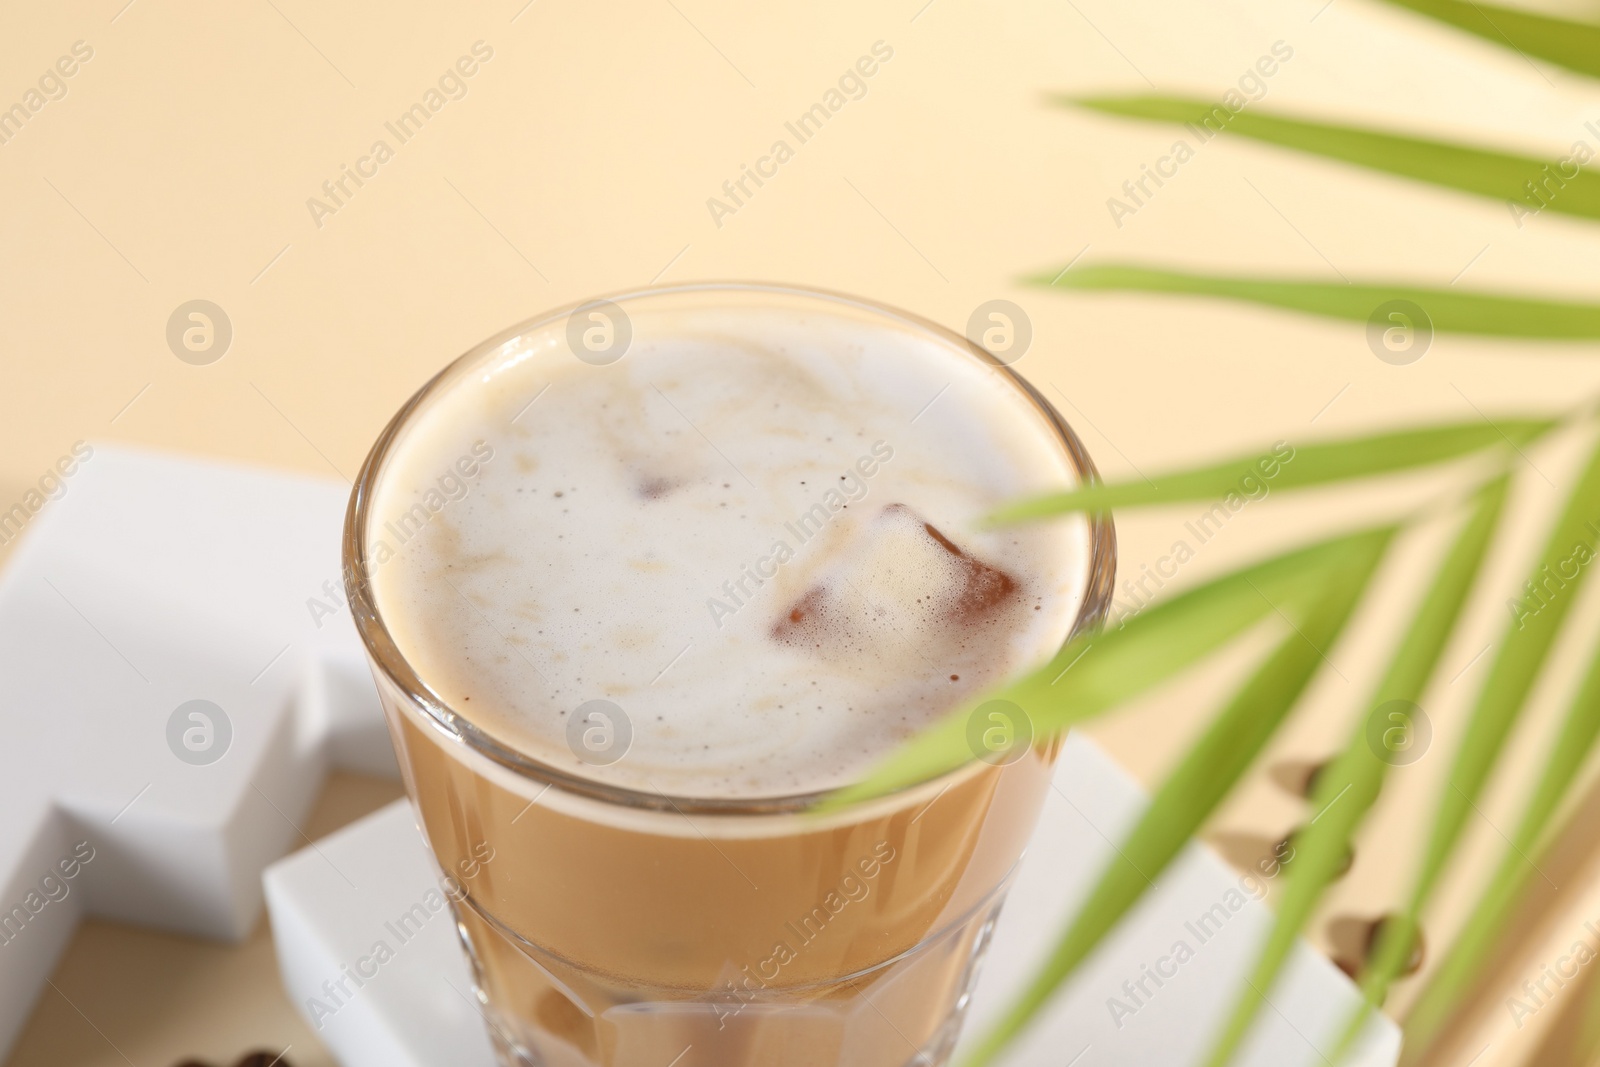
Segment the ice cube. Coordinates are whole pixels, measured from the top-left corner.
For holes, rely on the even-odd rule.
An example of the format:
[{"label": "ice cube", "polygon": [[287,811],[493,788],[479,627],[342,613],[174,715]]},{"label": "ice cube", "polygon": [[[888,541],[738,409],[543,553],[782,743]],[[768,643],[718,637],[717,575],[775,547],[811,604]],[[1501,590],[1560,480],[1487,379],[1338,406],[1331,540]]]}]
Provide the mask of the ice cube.
[{"label": "ice cube", "polygon": [[972,556],[906,504],[887,505],[779,617],[770,633],[784,643],[833,651],[849,649],[868,651],[880,640],[897,637],[919,645],[940,645],[989,620],[999,608],[1016,598],[1018,584],[1009,574]]}]

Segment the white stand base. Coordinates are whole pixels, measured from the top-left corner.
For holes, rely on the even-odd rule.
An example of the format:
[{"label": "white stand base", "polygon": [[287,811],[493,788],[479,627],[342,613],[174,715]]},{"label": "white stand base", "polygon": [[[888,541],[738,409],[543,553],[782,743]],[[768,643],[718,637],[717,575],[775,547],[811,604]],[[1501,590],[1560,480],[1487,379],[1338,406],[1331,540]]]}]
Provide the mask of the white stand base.
[{"label": "white stand base", "polygon": [[[385,925],[412,908],[436,883],[408,802],[401,801],[272,866],[264,881],[288,994],[345,1067],[409,1067],[448,1063],[456,1067],[494,1067],[470,980],[448,911],[441,910],[403,946]],[[1203,846],[1191,846],[1004,1060],[1007,1067],[1181,1067],[1200,1063],[1273,917],[1229,867]],[[1074,734],[1067,743],[1041,823],[1000,919],[966,1028],[967,1041],[994,1019],[1047,953],[1063,920],[1113,853],[1110,843],[1128,828],[1145,801],[1138,787],[1086,738]],[[1301,943],[1237,1061],[1241,1067],[1320,1066],[1358,998],[1354,985],[1332,964]],[[1391,1067],[1401,1044],[1393,1022],[1375,1018],[1346,1067]],[[1194,952],[1186,962],[1160,964],[1175,975],[1134,998],[1122,988],[1169,954],[1180,939]],[[360,989],[344,976],[344,968],[371,954],[382,939],[395,953]],[[1227,920],[1212,919],[1206,941],[1190,928],[1215,905],[1222,905]]]}]

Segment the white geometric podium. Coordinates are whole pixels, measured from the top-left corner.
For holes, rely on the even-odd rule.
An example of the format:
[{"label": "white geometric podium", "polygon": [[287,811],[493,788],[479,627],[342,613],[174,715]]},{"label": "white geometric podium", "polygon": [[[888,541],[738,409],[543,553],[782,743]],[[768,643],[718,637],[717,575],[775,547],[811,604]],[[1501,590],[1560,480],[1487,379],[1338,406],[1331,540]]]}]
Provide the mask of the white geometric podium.
[{"label": "white geometric podium", "polygon": [[[345,1067],[494,1067],[449,911],[441,906],[419,925],[396,923],[439,889],[408,802],[401,800],[273,866],[266,875],[267,896],[285,984],[298,1009]],[[1009,1067],[1182,1067],[1199,1063],[1253,959],[1252,951],[1272,918],[1268,908],[1240,890],[1239,875],[1203,846],[1191,846],[1137,909],[1004,1062]],[[965,1032],[968,1039],[995,1015],[1046,952],[1062,918],[1088,888],[1117,836],[1136,815],[1144,799],[1138,787],[1087,738],[1069,736],[1043,818],[998,924]],[[1327,1053],[1358,998],[1353,984],[1335,967],[1302,942],[1237,1062],[1245,1067],[1326,1067],[1312,1040]],[[1399,1030],[1385,1018],[1375,1019],[1348,1065],[1390,1067],[1399,1055]],[[1138,1002],[1122,988],[1169,953],[1179,939],[1195,951],[1159,989],[1147,977]],[[1248,900],[1200,942],[1193,925],[1213,907],[1237,901]],[[360,987],[347,974],[381,942],[393,953],[385,963],[364,963]],[[1107,1002],[1114,997],[1134,1011],[1113,1013]]]},{"label": "white geometric podium", "polygon": [[[212,938],[241,939],[259,918],[263,867],[303,841],[297,830],[330,765],[392,775],[394,765],[372,684],[346,610],[314,621],[306,601],[340,576],[339,537],[348,488],[337,482],[99,445],[64,481],[65,493],[33,513],[0,581],[0,813],[0,1059],[4,1058],[80,917],[86,913]],[[177,749],[168,745],[169,724],[179,706],[198,699],[222,709],[227,724],[181,718]],[[76,850],[93,854],[66,878]]]}]

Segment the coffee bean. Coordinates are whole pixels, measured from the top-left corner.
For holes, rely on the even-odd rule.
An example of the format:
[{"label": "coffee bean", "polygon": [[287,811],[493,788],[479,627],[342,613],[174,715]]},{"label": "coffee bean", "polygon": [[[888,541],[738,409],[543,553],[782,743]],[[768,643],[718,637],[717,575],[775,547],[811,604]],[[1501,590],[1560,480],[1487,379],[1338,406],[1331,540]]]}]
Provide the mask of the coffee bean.
[{"label": "coffee bean", "polygon": [[1333,761],[1286,760],[1270,766],[1267,772],[1269,778],[1280,788],[1291,795],[1309,799],[1315,792],[1318,775]]},{"label": "coffee bean", "polygon": [[[1347,915],[1333,918],[1328,922],[1327,933],[1333,962],[1352,979],[1357,979],[1375,950],[1386,925],[1397,918],[1391,914],[1374,919]],[[1426,941],[1424,931],[1417,929],[1415,943],[1401,973],[1407,977],[1421,969],[1426,954]]]}]

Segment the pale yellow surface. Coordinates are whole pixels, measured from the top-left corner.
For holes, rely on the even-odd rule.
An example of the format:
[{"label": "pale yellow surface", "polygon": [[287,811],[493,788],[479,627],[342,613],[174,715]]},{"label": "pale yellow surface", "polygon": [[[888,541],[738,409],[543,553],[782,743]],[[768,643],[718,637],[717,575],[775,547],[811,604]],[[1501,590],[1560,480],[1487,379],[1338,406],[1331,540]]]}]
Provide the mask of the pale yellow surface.
[{"label": "pale yellow surface", "polygon": [[[1439,338],[1422,362],[1398,368],[1374,359],[1358,326],[1205,301],[1044,292],[1017,279],[1071,261],[1140,260],[1242,273],[1409,281],[1583,296],[1600,277],[1595,226],[1547,213],[1519,229],[1504,206],[1223,138],[1206,145],[1145,207],[1116,226],[1105,201],[1171,145],[1175,131],[1046,105],[1045,94],[1173,89],[1216,97],[1279,39],[1294,47],[1261,105],[1502,145],[1557,160],[1600,114],[1597,87],[1367,0],[980,4],[959,0],[749,6],[712,0],[448,5],[103,1],[12,6],[0,31],[0,106],[8,106],[78,40],[95,54],[0,153],[0,505],[7,506],[77,439],[117,440],[349,478],[393,409],[449,358],[505,325],[551,306],[622,287],[713,277],[792,281],[857,292],[961,328],[979,302],[1006,296],[1028,310],[1036,337],[1020,368],[1058,403],[1110,475],[1133,475],[1281,438],[1293,443],[1408,418],[1456,419],[1564,405],[1600,386],[1595,346]],[[163,1066],[184,1051],[223,1055],[295,1042],[294,1063],[325,1064],[277,990],[263,935],[234,950],[89,925],[61,967],[81,1015],[47,996],[11,1063]],[[1432,703],[1436,754],[1399,775],[1329,911],[1372,915],[1393,898],[1417,846],[1414,830],[1456,735],[1465,686],[1446,686]],[[1106,743],[1147,782],[1159,776],[1236,665],[1227,664],[1096,728]],[[720,227],[705,202],[755,160],[877,40],[895,51],[853,100]],[[1399,598],[1346,648],[1272,758],[1321,758],[1346,730],[1336,716],[1373,677]],[[1182,585],[1333,516],[1408,498],[1403,492],[1330,504],[1251,507],[1179,574]],[[163,338],[169,313],[195,297],[219,303],[234,325],[232,349],[208,367],[179,362]],[[494,50],[466,87],[404,145],[384,129],[479,40]],[[1280,836],[1309,813],[1262,778],[1218,819],[1218,829]],[[1183,510],[1122,519],[1124,574],[1160,558],[1192,514]],[[318,227],[306,202],[382,137],[395,156]],[[1472,834],[1477,859],[1494,856],[1518,786],[1499,782]],[[1444,667],[1454,678],[1495,635],[1503,608],[1488,596]],[[1524,529],[1554,505],[1555,489],[1530,473],[1518,504]],[[1465,899],[1450,891],[1436,921],[1445,930]],[[1573,465],[1571,455],[1540,462],[1554,482]],[[1560,694],[1541,694],[1534,718],[1549,719]],[[1417,568],[1395,566],[1397,598]]]}]

